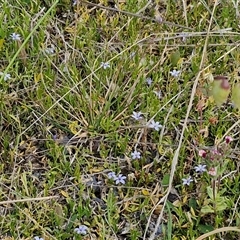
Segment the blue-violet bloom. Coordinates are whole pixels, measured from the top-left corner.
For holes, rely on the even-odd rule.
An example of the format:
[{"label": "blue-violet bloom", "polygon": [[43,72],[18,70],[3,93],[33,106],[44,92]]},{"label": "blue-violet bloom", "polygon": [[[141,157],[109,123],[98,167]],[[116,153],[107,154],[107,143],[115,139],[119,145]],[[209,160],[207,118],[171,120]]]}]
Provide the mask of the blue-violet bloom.
[{"label": "blue-violet bloom", "polygon": [[194,167],[194,168],[197,173],[200,172],[198,173],[202,173],[206,171],[207,171],[206,166],[207,165],[203,165],[201,164],[199,165]]},{"label": "blue-violet bloom", "polygon": [[155,94],[159,99],[162,98],[162,94],[161,90],[157,91],[153,91]]},{"label": "blue-violet bloom", "polygon": [[20,34],[14,33],[13,32],[10,36],[13,41],[20,41],[21,39],[21,38]]},{"label": "blue-violet bloom", "polygon": [[141,117],[142,113],[140,112],[136,112],[134,110],[132,116],[131,114],[132,118],[135,118],[133,119],[138,120],[142,119],[142,115]]},{"label": "blue-violet bloom", "polygon": [[44,239],[38,236],[36,236],[35,235],[34,240],[44,240]]},{"label": "blue-violet bloom", "polygon": [[188,185],[188,187],[193,180],[191,177],[191,176],[185,179],[185,178],[182,179],[183,183],[183,185]]},{"label": "blue-violet bloom", "polygon": [[123,183],[121,184],[125,184],[125,182],[126,176],[124,176],[121,174],[119,174],[119,175],[114,178],[116,179],[114,179],[116,184]]},{"label": "blue-violet bloom", "polygon": [[148,125],[149,128],[152,128],[156,130],[157,131],[159,131],[162,127],[162,125],[158,122],[156,122],[153,120],[152,119]]},{"label": "blue-violet bloom", "polygon": [[101,62],[101,67],[104,69],[110,68],[110,63],[108,62]]},{"label": "blue-violet bloom", "polygon": [[84,225],[80,225],[80,226],[74,229],[74,232],[78,233],[76,234],[86,235],[87,233],[88,227]]},{"label": "blue-violet bloom", "polygon": [[116,176],[116,173],[114,172],[109,172],[108,174],[108,178],[111,179],[113,179],[114,180]]},{"label": "blue-violet bloom", "polygon": [[10,79],[11,79],[11,75],[7,73],[5,74],[2,72],[0,72],[0,76],[4,76],[3,79],[4,77],[4,81],[6,81]]},{"label": "blue-violet bloom", "polygon": [[152,80],[149,76],[147,79],[146,77],[146,82],[148,85],[149,87],[151,85],[153,81]]},{"label": "blue-violet bloom", "polygon": [[170,71],[171,76],[177,78],[181,72],[180,70],[175,70],[175,69],[172,71]]},{"label": "blue-violet bloom", "polygon": [[141,153],[136,150],[135,151],[131,153],[131,158],[134,159],[140,159],[141,157]]}]

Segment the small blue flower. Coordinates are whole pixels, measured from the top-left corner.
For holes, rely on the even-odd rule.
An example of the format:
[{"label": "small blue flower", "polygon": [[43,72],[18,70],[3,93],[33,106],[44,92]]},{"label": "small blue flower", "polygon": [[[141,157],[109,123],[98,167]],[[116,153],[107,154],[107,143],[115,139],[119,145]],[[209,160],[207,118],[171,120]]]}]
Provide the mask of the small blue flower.
[{"label": "small blue flower", "polygon": [[14,33],[13,32],[10,36],[13,41],[20,41],[21,39],[21,38],[20,34]]},{"label": "small blue flower", "polygon": [[162,125],[158,122],[153,121],[155,120],[151,120],[149,124],[147,126],[150,128],[152,128],[156,130],[157,131],[159,131],[162,127]]},{"label": "small blue flower", "polygon": [[101,62],[101,67],[104,69],[110,68],[110,63],[108,62]]},{"label": "small blue flower", "polygon": [[202,173],[206,171],[207,171],[206,166],[207,165],[200,165],[202,164],[199,165],[194,167],[194,168],[197,173],[200,172],[198,173]]},{"label": "small blue flower", "polygon": [[181,72],[180,70],[175,70],[175,69],[172,71],[170,71],[171,76],[177,78]]},{"label": "small blue flower", "polygon": [[86,235],[87,233],[88,227],[84,225],[80,225],[80,226],[74,229],[74,232],[78,233],[76,234]]},{"label": "small blue flower", "polygon": [[147,79],[146,77],[146,82],[148,85],[149,87],[151,85],[153,81],[152,80],[149,76]]},{"label": "small blue flower", "polygon": [[116,184],[123,183],[121,184],[125,184],[125,182],[126,176],[124,176],[121,174],[120,173],[117,177],[116,175],[114,179]]},{"label": "small blue flower", "polygon": [[0,77],[3,76],[4,81],[10,80],[11,79],[11,75],[7,73],[5,74],[2,72],[0,72]]},{"label": "small blue flower", "polygon": [[45,49],[45,53],[49,55],[51,55],[55,53],[55,48],[53,47],[49,47]]},{"label": "small blue flower", "polygon": [[114,172],[109,172],[108,174],[108,178],[111,179],[113,179],[114,180],[116,176],[116,173]]},{"label": "small blue flower", "polygon": [[78,0],[77,2],[77,0],[73,0],[73,6],[77,5]]},{"label": "small blue flower", "polygon": [[142,115],[141,117],[142,113],[140,112],[136,112],[134,110],[132,116],[131,114],[132,118],[135,118],[133,119],[138,120],[142,119]]},{"label": "small blue flower", "polygon": [[162,97],[162,93],[159,89],[159,91],[153,91],[158,98],[161,99]]},{"label": "small blue flower", "polygon": [[188,33],[183,32],[178,35],[182,38],[183,43],[184,42],[186,42],[187,38],[189,35]]},{"label": "small blue flower", "polygon": [[141,157],[141,153],[136,150],[135,151],[131,153],[132,160],[133,159],[140,159]]},{"label": "small blue flower", "polygon": [[191,177],[191,176],[185,179],[185,178],[182,179],[183,183],[183,185],[188,185],[188,187],[193,180]]},{"label": "small blue flower", "polygon": [[136,54],[136,52],[132,52],[131,54],[130,52],[130,58],[133,58]]},{"label": "small blue flower", "polygon": [[36,236],[35,235],[34,240],[44,240],[44,239],[38,236]]}]

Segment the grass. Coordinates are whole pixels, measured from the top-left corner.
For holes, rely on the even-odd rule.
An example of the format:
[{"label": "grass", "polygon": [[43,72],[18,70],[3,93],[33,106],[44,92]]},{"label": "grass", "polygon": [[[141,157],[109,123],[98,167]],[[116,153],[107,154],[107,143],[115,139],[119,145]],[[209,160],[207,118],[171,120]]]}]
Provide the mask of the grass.
[{"label": "grass", "polygon": [[[238,1],[189,1],[171,1],[152,3],[145,0],[112,2],[102,1],[83,2],[74,6],[70,0],[54,1],[10,1],[1,2],[0,56],[1,60],[0,121],[0,168],[1,174],[0,197],[1,222],[0,227],[1,239],[32,239],[37,236],[47,239],[147,239],[239,239],[240,214],[239,209],[239,111],[231,105],[231,96],[222,106],[217,106],[209,92],[212,78],[217,75],[228,76],[231,85],[239,81],[239,24]],[[221,155],[212,162],[197,155],[203,148],[209,155],[216,145]],[[216,178],[207,173],[197,174],[194,168],[200,164],[206,164],[209,171],[214,164],[218,172]],[[108,176],[109,172],[126,176],[120,184]],[[163,126],[157,131],[149,127],[151,119]],[[76,229],[82,225],[87,227],[87,234],[77,234]],[[13,33],[20,34],[21,40],[14,41],[9,36]],[[133,111],[142,113],[140,121],[132,117]],[[140,159],[133,159],[131,155],[135,150],[141,153]],[[183,185],[183,180],[191,176],[193,181],[189,185]],[[224,142],[225,136],[232,136],[233,140],[229,145]],[[174,77],[171,73],[174,69],[181,72]],[[146,81],[147,77],[152,79],[150,86]],[[110,63],[104,70],[102,63]],[[10,74],[10,78],[5,80],[6,74]]]}]

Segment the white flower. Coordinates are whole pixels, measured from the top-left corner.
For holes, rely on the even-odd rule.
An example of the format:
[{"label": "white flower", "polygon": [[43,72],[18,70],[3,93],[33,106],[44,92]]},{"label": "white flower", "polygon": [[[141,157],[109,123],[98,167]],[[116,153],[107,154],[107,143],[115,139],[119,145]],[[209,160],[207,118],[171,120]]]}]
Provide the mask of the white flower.
[{"label": "white flower", "polygon": [[77,2],[77,0],[73,0],[73,6],[77,5],[78,0]]},{"label": "white flower", "polygon": [[162,94],[160,90],[158,91],[153,91],[159,99],[162,97]]},{"label": "white flower", "polygon": [[11,79],[11,75],[7,73],[5,74],[2,72],[0,72],[0,76],[5,76],[3,77],[6,82],[8,80]]},{"label": "white flower", "polygon": [[115,179],[116,175],[115,172],[109,172],[108,174],[108,178],[111,179]]},{"label": "white flower", "polygon": [[101,67],[104,69],[110,68],[110,63],[108,62],[101,62]]},{"label": "white flower", "polygon": [[180,70],[175,70],[175,69],[172,71],[170,71],[171,76],[177,78],[181,72]]},{"label": "white flower", "polygon": [[50,55],[53,54],[54,54],[55,50],[55,48],[54,47],[50,47],[45,49],[46,54]]},{"label": "white flower", "polygon": [[138,120],[142,119],[142,115],[141,117],[142,113],[140,112],[136,112],[134,110],[132,116],[131,114],[132,118],[135,118],[133,119]]},{"label": "white flower", "polygon": [[135,150],[135,151],[131,153],[132,160],[133,159],[140,159],[141,157],[141,153]]},{"label": "white flower", "polygon": [[136,52],[132,52],[130,55],[130,58],[133,58],[136,54]]},{"label": "white flower", "polygon": [[121,174],[119,174],[119,175],[114,178],[116,179],[114,179],[116,184],[123,183],[121,184],[125,184],[125,182],[126,176],[124,176]]},{"label": "white flower", "polygon": [[74,232],[78,233],[76,234],[86,235],[87,233],[88,227],[84,225],[80,225],[79,227],[74,229]]},{"label": "white flower", "polygon": [[34,240],[44,240],[44,239],[38,236],[36,236],[35,235]]},{"label": "white flower", "polygon": [[202,173],[208,170],[206,170],[206,165],[200,165],[202,164],[199,165],[194,167],[195,171],[201,173]]},{"label": "white flower", "polygon": [[65,65],[63,68],[63,72],[69,73],[68,67]]},{"label": "white flower", "polygon": [[193,181],[191,177],[191,176],[185,179],[185,178],[182,179],[183,183],[183,185],[188,185],[189,186],[192,181]]},{"label": "white flower", "polygon": [[21,38],[20,34],[14,33],[13,32],[10,36],[12,40],[16,41],[20,41],[21,39]]},{"label": "white flower", "polygon": [[153,120],[152,119],[148,125],[149,128],[152,128],[156,130],[157,131],[159,131],[162,127],[162,125],[158,122],[156,122]]},{"label": "white flower", "polygon": [[182,39],[183,42],[186,42],[186,40],[189,35],[188,33],[182,32],[184,33],[180,33],[179,35]]},{"label": "white flower", "polygon": [[147,78],[146,79],[146,83],[150,86],[152,83],[153,82],[151,78],[149,77]]}]

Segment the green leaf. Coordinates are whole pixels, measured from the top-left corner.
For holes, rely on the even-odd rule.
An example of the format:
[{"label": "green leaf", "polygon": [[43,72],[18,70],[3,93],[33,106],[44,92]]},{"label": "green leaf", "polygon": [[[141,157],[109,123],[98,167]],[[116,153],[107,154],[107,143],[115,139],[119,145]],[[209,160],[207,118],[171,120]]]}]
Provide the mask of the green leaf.
[{"label": "green leaf", "polygon": [[209,185],[207,188],[207,193],[209,197],[213,200],[213,190]]},{"label": "green leaf", "polygon": [[195,198],[191,198],[189,201],[189,207],[193,208],[195,211],[197,207],[197,202]]},{"label": "green leaf", "polygon": [[180,52],[178,50],[175,52],[171,53],[170,58],[170,60],[173,66],[177,66],[178,62],[180,59]]},{"label": "green leaf", "polygon": [[228,81],[227,77],[221,76],[216,76],[212,84],[212,91],[211,93],[216,103],[219,107],[224,103],[227,101],[228,96],[230,92],[230,85]]},{"label": "green leaf", "polygon": [[167,174],[163,176],[162,183],[163,186],[168,186],[169,184],[170,174]]},{"label": "green leaf", "polygon": [[232,101],[234,105],[234,107],[239,109],[240,111],[240,83],[239,83],[235,85],[232,90]]},{"label": "green leaf", "polygon": [[194,60],[191,62],[191,64],[192,72],[196,74],[199,70],[199,66],[198,61]]},{"label": "green leaf", "polygon": [[225,159],[224,160],[223,164],[220,169],[220,167],[218,167],[217,172],[220,177],[223,173],[224,173],[228,166],[229,160]]},{"label": "green leaf", "polygon": [[210,225],[204,225],[200,224],[198,227],[198,230],[202,233],[206,233],[214,230],[214,227]]},{"label": "green leaf", "polygon": [[227,209],[228,205],[227,204],[227,199],[224,197],[218,197],[216,200],[216,205],[215,203],[216,211],[225,211],[223,210]]},{"label": "green leaf", "polygon": [[2,48],[4,43],[4,39],[0,39],[0,51],[1,49]]},{"label": "green leaf", "polygon": [[210,213],[214,213],[213,207],[208,205],[204,206],[201,208],[201,213],[206,214]]}]

